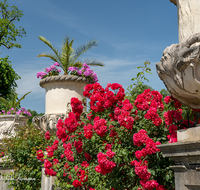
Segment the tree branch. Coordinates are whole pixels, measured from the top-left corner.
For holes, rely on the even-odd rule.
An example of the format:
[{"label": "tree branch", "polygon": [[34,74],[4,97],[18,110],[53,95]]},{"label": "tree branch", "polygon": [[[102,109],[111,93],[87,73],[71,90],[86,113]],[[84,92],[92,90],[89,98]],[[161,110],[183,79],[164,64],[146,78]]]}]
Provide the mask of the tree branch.
[{"label": "tree branch", "polygon": [[6,47],[8,49],[12,48],[10,47],[12,46],[6,46],[6,44],[2,43],[0,43],[0,47],[2,45]]}]

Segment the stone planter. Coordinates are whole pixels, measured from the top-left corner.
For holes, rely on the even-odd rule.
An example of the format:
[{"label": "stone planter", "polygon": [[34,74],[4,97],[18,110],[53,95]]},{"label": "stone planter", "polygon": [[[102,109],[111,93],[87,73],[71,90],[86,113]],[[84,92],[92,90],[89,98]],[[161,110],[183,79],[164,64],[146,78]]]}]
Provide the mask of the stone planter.
[{"label": "stone planter", "polygon": [[87,79],[82,77],[70,75],[63,75],[59,76],[53,76],[45,78],[40,81],[40,86],[45,89],[45,115],[43,116],[37,116],[33,118],[33,123],[35,127],[41,129],[45,132],[48,131],[52,131],[56,130],[56,124],[59,118],[64,119],[68,116],[67,115],[71,110],[70,101],[72,97],[77,97],[80,101],[84,99],[83,93],[85,85],[91,83]]},{"label": "stone planter", "polygon": [[20,115],[0,115],[0,141],[5,137],[7,137],[11,135],[14,136],[19,127],[22,127],[26,125],[28,120],[28,118],[24,116]]}]

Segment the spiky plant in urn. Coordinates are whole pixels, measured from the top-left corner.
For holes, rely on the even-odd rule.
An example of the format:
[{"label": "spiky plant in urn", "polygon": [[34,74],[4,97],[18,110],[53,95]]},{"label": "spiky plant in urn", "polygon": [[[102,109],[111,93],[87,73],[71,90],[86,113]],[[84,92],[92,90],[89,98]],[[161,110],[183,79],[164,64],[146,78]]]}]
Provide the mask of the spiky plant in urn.
[{"label": "spiky plant in urn", "polygon": [[[41,116],[37,116],[33,118],[33,123],[35,127],[40,129],[44,131],[55,131],[58,119],[66,119],[67,115],[71,110],[70,101],[72,97],[75,97],[82,101],[85,101],[83,95],[84,88],[86,84],[93,83],[98,81],[97,75],[90,68],[90,66],[104,66],[104,63],[94,60],[90,60],[82,61],[78,60],[79,57],[93,47],[97,45],[98,40],[93,40],[89,41],[86,45],[83,45],[75,49],[71,48],[75,39],[70,40],[70,37],[65,37],[63,41],[62,47],[60,52],[45,38],[41,36],[37,37],[48,46],[49,46],[53,53],[43,53],[38,55],[38,57],[47,57],[56,62],[48,68],[45,68],[45,72],[43,71],[37,73],[37,78],[41,78],[40,86],[45,89],[46,93],[45,98],[45,115]],[[60,71],[59,67],[64,70],[64,75],[59,75]],[[83,103],[86,104],[86,102]]]}]

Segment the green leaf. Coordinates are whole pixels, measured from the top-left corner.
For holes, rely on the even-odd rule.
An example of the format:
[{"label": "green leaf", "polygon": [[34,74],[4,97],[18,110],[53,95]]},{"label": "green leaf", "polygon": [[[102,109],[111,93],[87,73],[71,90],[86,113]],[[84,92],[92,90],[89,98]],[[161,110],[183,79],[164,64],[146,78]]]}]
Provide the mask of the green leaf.
[{"label": "green leaf", "polygon": [[92,142],[95,142],[96,138],[94,135],[93,135],[91,139]]}]

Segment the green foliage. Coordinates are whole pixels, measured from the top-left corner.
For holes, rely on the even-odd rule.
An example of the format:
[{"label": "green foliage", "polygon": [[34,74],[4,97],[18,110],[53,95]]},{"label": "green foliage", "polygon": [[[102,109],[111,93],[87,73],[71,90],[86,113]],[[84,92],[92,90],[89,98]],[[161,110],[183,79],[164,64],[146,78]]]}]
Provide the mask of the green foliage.
[{"label": "green foliage", "polygon": [[[8,99],[10,98],[10,94],[12,94],[15,88],[16,86],[17,88],[16,80],[20,79],[20,76],[16,73],[12,67],[12,66],[10,63],[12,62],[8,61],[8,55],[7,57],[1,58],[0,59],[0,92],[0,97],[2,97],[6,99]],[[0,110],[6,109],[5,108],[0,102]]]},{"label": "green foliage", "polygon": [[3,150],[5,154],[5,160],[3,164],[4,167],[9,166],[14,168],[14,177],[20,179],[26,179],[31,178],[35,180],[9,180],[10,187],[14,187],[15,190],[20,190],[24,189],[29,190],[33,190],[40,189],[41,185],[41,163],[37,161],[36,155],[36,151],[45,147],[46,145],[46,140],[43,133],[36,129],[31,125],[29,125],[19,129],[18,133],[15,137],[9,138],[3,140]]},{"label": "green foliage", "polygon": [[145,73],[152,74],[151,72],[151,68],[150,70],[149,65],[152,64],[148,61],[146,61],[145,63],[144,61],[144,66],[135,67],[138,69],[142,69],[143,70],[137,73],[137,77],[135,78],[130,79],[137,82],[135,83],[134,81],[134,85],[138,85],[143,83],[142,80],[145,80],[149,82],[149,81],[144,75]]},{"label": "green foliage", "polygon": [[18,96],[15,92],[11,93],[10,98],[9,100],[6,99],[2,97],[0,97],[0,103],[3,104],[3,105],[5,108],[6,113],[9,109],[14,108],[15,112],[16,111],[20,108],[20,103],[26,96],[27,95],[30,93],[31,93],[31,91],[25,94],[19,99],[18,100]]},{"label": "green foliage", "polygon": [[20,26],[17,28],[13,22],[20,21],[20,19],[23,15],[23,12],[20,10],[15,6],[13,6],[9,7],[9,3],[8,5],[7,0],[2,1],[4,2],[0,2],[0,14],[1,12],[0,19],[0,47],[3,46],[9,49],[14,47],[21,48],[21,46],[20,44],[15,41],[17,41],[17,37],[22,37],[26,34],[25,29]]},{"label": "green foliage", "polygon": [[138,95],[142,93],[145,89],[149,89],[153,90],[152,87],[149,86],[144,84],[144,81],[150,82],[149,81],[145,76],[145,73],[150,74],[152,74],[150,69],[149,66],[151,63],[149,61],[145,61],[147,62],[144,62],[144,66],[140,66],[135,68],[137,69],[141,69],[143,70],[138,72],[136,77],[131,79],[131,80],[135,82],[127,88],[126,97],[128,99],[133,103],[137,96]]},{"label": "green foliage", "polygon": [[91,40],[85,45],[79,46],[78,48],[74,49],[72,48],[74,40],[73,38],[71,41],[69,36],[64,37],[64,38],[60,53],[46,38],[45,38],[42,36],[38,36],[38,38],[48,46],[49,46],[53,53],[43,53],[38,55],[38,57],[48,57],[55,62],[58,62],[66,75],[67,74],[69,73],[68,68],[73,66],[74,67],[82,68],[82,63],[87,63],[88,65],[97,66],[103,66],[105,65],[101,62],[94,60],[86,60],[83,62],[82,62],[79,60],[78,59],[82,54],[86,52],[90,49],[95,46],[97,46],[97,40]]}]

